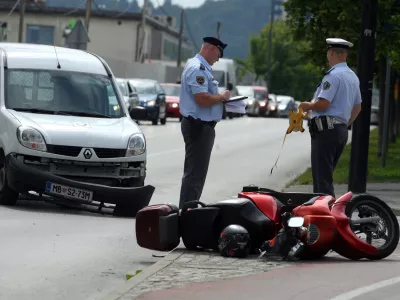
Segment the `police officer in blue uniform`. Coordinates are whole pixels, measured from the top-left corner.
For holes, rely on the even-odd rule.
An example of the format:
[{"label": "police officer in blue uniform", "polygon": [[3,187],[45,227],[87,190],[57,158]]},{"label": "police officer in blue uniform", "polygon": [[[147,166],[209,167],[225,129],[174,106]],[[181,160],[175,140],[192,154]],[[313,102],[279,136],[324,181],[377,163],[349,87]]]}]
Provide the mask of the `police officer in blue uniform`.
[{"label": "police officer in blue uniform", "polygon": [[311,158],[313,182],[313,188],[315,193],[323,193],[334,196],[333,175],[334,170],[348,140],[348,128],[354,121],[360,112],[362,102],[358,77],[348,66],[346,62],[349,49],[353,44],[345,40],[338,38],[328,38],[326,41],[328,45],[327,56],[330,68],[323,78],[315,93],[314,98],[311,102],[302,102],[299,106],[305,111],[311,111],[311,119],[309,128],[311,137]]},{"label": "police officer in blue uniform", "polygon": [[213,37],[205,37],[200,52],[187,63],[181,77],[180,112],[183,117],[181,124],[181,129],[185,145],[185,152],[184,171],[180,195],[180,209],[186,202],[199,200],[203,190],[208,170],[212,150],[215,138],[215,125],[222,119],[223,109],[223,101],[228,100],[231,96],[230,90],[219,94],[218,89],[219,82],[215,80],[212,74],[212,65],[222,57],[227,44],[225,44],[218,39]]}]

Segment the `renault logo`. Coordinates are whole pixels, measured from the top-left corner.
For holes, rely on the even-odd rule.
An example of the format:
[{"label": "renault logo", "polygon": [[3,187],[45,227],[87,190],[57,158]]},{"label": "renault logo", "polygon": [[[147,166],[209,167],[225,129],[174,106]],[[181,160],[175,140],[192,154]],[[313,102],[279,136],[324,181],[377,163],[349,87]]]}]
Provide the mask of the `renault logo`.
[{"label": "renault logo", "polygon": [[90,149],[86,149],[83,154],[86,159],[90,159],[92,157],[92,153]]}]

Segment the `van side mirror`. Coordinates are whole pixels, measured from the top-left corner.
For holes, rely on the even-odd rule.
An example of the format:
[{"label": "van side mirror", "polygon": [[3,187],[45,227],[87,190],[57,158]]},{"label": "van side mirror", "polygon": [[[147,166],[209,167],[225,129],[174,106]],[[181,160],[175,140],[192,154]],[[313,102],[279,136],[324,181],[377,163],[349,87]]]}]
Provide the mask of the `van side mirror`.
[{"label": "van side mirror", "polygon": [[233,84],[230,82],[228,82],[227,87],[228,90],[231,91],[233,90]]},{"label": "van side mirror", "polygon": [[136,92],[130,92],[129,95],[130,98],[134,97],[138,97],[138,93]]},{"label": "van side mirror", "polygon": [[136,106],[131,108],[130,109],[129,113],[130,117],[134,120],[146,120],[147,118],[147,110],[143,107],[139,106]]}]

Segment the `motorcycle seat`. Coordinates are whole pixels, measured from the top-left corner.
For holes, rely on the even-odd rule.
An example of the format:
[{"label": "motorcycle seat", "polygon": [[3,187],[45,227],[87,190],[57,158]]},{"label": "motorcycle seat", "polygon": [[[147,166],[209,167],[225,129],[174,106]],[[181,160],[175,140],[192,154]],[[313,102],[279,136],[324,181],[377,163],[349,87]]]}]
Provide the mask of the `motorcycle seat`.
[{"label": "motorcycle seat", "polygon": [[308,201],[301,205],[304,206],[308,206],[313,205],[320,196],[316,196],[312,198]]},{"label": "motorcycle seat", "polygon": [[246,186],[242,188],[242,192],[253,192],[271,195],[281,202],[283,205],[288,206],[311,205],[315,202],[318,197],[323,196],[328,196],[327,194],[319,193],[313,193],[291,192],[279,192],[271,189],[254,186]]}]

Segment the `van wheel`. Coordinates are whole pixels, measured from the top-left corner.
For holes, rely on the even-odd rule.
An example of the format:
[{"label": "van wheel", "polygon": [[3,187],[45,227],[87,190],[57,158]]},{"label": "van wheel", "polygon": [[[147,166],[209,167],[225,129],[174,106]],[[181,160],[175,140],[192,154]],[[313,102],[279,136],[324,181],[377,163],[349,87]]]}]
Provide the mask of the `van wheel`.
[{"label": "van wheel", "polygon": [[166,116],[165,118],[161,119],[160,120],[161,125],[165,125],[167,120]]},{"label": "van wheel", "polygon": [[6,169],[4,164],[3,163],[0,167],[0,203],[1,205],[14,206],[17,202],[19,194],[20,193],[16,192],[9,187],[7,182],[7,178]]}]

